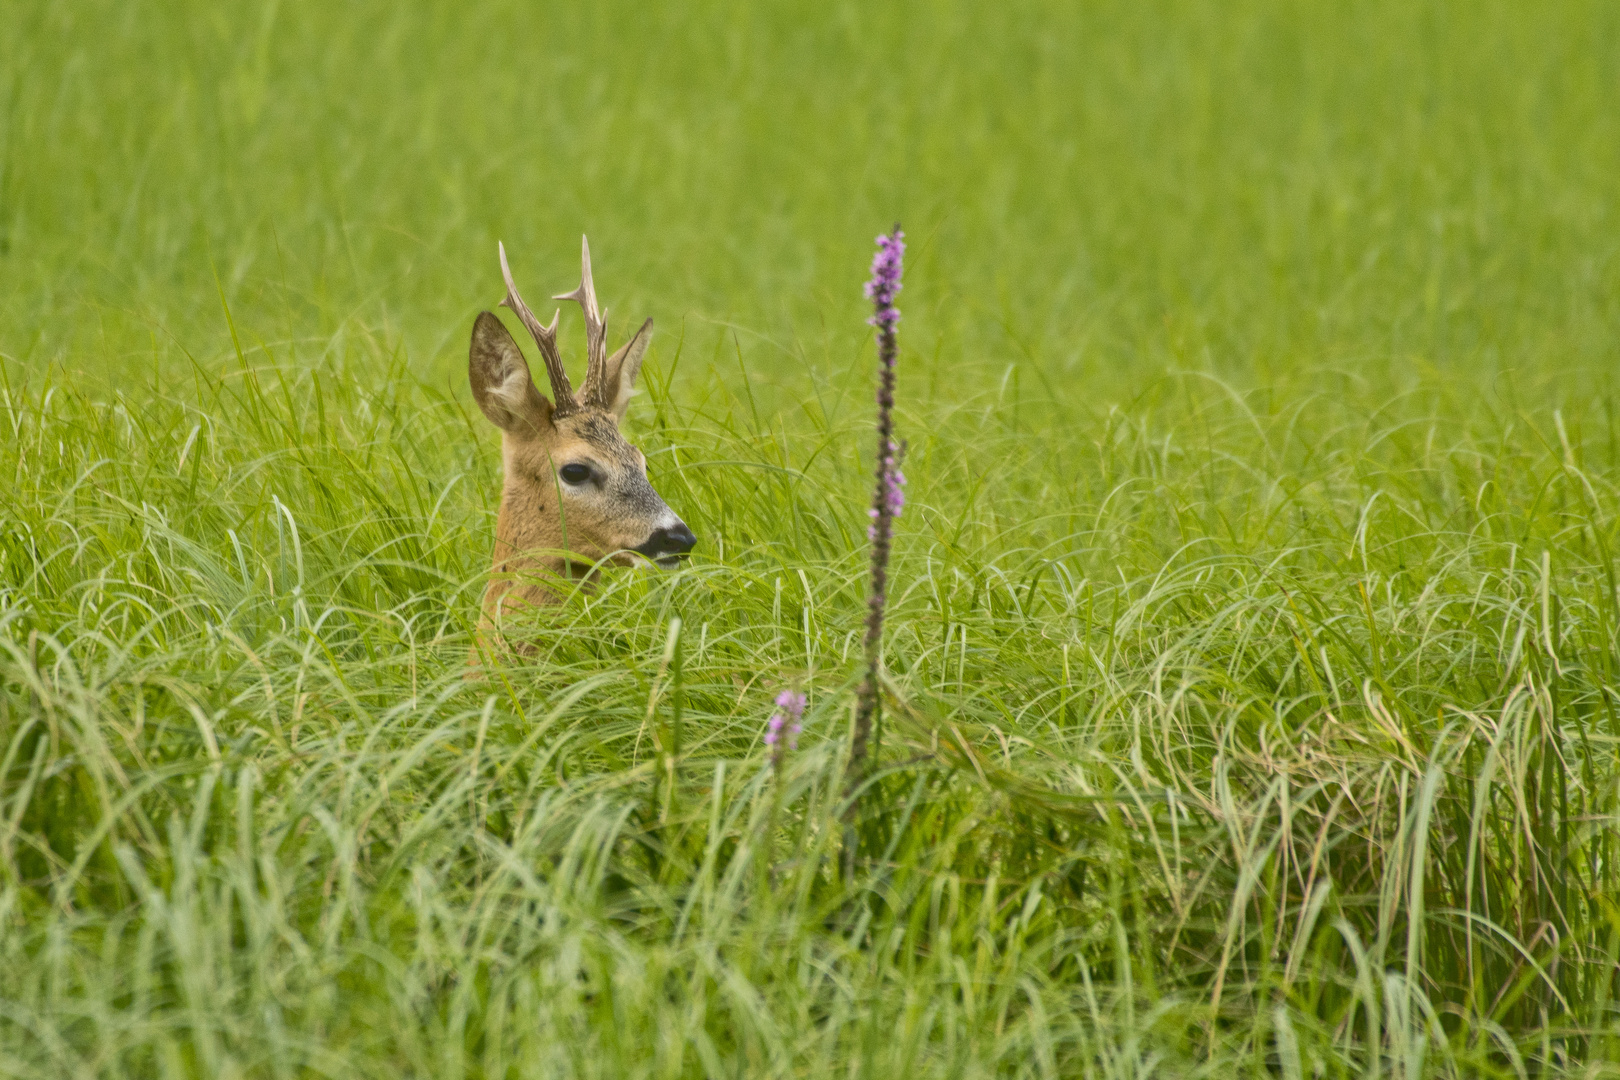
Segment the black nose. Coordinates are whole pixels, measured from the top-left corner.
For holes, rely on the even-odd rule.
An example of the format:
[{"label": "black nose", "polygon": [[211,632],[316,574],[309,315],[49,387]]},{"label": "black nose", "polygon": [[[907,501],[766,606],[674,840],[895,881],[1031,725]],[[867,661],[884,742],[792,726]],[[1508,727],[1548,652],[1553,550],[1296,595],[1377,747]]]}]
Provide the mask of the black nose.
[{"label": "black nose", "polygon": [[646,542],[634,549],[639,553],[654,559],[670,556],[687,554],[696,544],[697,538],[683,522],[670,527],[662,527],[655,530]]}]

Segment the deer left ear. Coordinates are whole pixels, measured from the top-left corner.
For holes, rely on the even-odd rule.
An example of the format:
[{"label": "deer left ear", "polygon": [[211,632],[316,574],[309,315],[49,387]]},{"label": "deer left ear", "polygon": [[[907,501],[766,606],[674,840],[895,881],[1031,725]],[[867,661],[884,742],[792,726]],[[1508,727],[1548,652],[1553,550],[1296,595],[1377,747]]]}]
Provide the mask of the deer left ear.
[{"label": "deer left ear", "polygon": [[604,395],[608,402],[608,408],[621,423],[627,412],[637,376],[653,332],[653,320],[648,318],[631,339],[608,359],[605,366]]},{"label": "deer left ear", "polygon": [[484,311],[476,318],[469,349],[469,380],[475,400],[488,419],[502,429],[520,434],[537,432],[549,426],[552,407],[534,385],[525,359],[503,324],[492,312]]}]

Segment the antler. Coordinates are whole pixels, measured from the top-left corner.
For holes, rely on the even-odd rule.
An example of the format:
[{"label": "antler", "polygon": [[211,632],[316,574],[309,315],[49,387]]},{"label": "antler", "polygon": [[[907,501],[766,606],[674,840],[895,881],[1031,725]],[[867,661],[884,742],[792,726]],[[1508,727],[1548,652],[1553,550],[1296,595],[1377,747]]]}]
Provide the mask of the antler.
[{"label": "antler", "polygon": [[594,289],[588,239],[582,236],[582,278],[580,286],[573,292],[555,295],[552,299],[577,301],[581,306],[587,328],[587,370],[581,392],[581,401],[607,408],[604,385],[606,360],[606,316],[599,308]]},{"label": "antler", "polygon": [[542,356],[552,388],[555,413],[564,414],[578,407],[557,346],[556,333],[559,313],[555,314],[549,327],[543,326],[521,298],[510,271],[503,243],[498,242],[499,259],[508,295],[500,303],[514,311],[533,336]]}]

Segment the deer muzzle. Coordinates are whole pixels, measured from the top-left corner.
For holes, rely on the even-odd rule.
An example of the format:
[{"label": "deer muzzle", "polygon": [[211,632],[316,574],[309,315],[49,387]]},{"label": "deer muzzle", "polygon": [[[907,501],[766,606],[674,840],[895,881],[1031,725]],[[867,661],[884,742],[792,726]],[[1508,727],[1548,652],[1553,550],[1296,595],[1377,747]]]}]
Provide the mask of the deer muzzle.
[{"label": "deer muzzle", "polygon": [[638,553],[666,568],[676,565],[680,559],[695,547],[697,539],[685,523],[676,518],[673,524],[655,529],[647,540],[633,549]]}]

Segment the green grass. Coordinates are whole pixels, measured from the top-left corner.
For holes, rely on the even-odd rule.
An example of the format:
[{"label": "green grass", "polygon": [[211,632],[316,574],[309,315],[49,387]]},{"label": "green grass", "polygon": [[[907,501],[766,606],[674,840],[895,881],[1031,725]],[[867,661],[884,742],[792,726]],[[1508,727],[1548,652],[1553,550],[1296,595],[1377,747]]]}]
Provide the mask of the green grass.
[{"label": "green grass", "polygon": [[[1620,294],[1620,10],[1604,3],[649,5],[24,3],[0,40],[0,1075],[23,1077],[1225,1077],[1613,1076],[1620,1072],[1620,590],[1620,434],[1614,373]],[[463,669],[492,538],[499,454],[463,374],[471,318],[500,298],[496,239],[533,295],[572,285],[583,231],[615,326],[649,313],[660,325],[630,424],[660,491],[702,538],[695,560],[675,574],[620,574],[535,623],[536,654],[469,682]],[[899,217],[910,234],[899,396],[910,500],[897,537],[879,777],[862,797],[859,873],[840,879],[842,769],[860,653],[874,356],[859,289],[874,235]],[[773,777],[760,741],[775,692],[809,692],[804,747]]]}]

